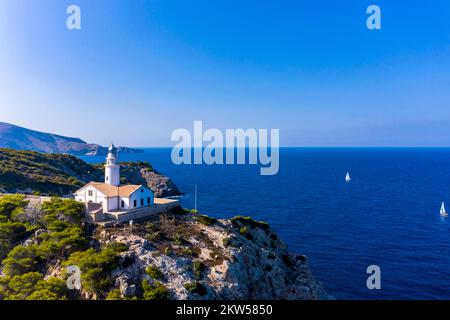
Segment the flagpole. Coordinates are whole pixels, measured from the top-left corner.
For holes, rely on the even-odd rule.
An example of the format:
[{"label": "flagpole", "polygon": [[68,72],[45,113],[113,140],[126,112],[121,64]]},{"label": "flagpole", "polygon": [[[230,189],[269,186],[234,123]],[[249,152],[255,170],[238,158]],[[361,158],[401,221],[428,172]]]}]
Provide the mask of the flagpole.
[{"label": "flagpole", "polygon": [[197,211],[197,184],[195,184],[195,194],[194,209],[196,213]]}]

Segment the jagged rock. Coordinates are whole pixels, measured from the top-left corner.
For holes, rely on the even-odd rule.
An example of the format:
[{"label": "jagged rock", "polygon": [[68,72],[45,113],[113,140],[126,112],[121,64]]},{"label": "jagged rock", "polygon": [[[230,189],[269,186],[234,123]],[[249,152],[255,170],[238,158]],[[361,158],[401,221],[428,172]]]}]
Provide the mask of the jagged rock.
[{"label": "jagged rock", "polygon": [[143,184],[148,186],[154,193],[155,197],[161,198],[181,195],[181,193],[177,187],[171,179],[163,175],[151,167],[150,164],[144,162],[142,163],[132,163],[132,165],[126,162],[122,164],[122,174],[125,180],[131,183],[136,184]]},{"label": "jagged rock", "polygon": [[26,247],[33,245],[35,242],[33,239],[28,239],[24,241],[23,245]]},{"label": "jagged rock", "polygon": [[123,275],[119,277],[117,277],[115,282],[115,286],[119,288],[122,297],[131,297],[135,296],[136,292],[136,286],[133,284],[129,285],[129,279],[127,276]]},{"label": "jagged rock", "polygon": [[149,171],[145,169],[141,169],[141,173],[146,182],[148,186],[154,193],[156,197],[162,198],[166,197],[177,196],[181,194],[181,193],[177,187],[171,179],[157,172],[153,171]]},{"label": "jagged rock", "polygon": [[[144,279],[153,281],[152,277],[145,273],[146,268],[150,266],[160,271],[163,277],[157,280],[170,290],[172,299],[314,299],[327,298],[326,294],[313,276],[306,257],[301,255],[289,254],[285,244],[276,237],[270,229],[244,223],[234,224],[227,220],[219,220],[211,225],[204,225],[189,217],[172,219],[162,217],[152,224],[164,230],[164,239],[149,242],[145,237],[149,234],[137,225],[132,228],[109,228],[101,231],[99,241],[103,244],[105,240],[124,243],[128,246],[128,251],[121,253],[120,267],[111,274],[122,294],[129,293],[129,284],[139,284]],[[240,226],[247,226],[247,232],[242,234]],[[183,241],[167,240],[180,238],[179,234],[183,235]],[[202,270],[198,271],[199,262],[202,266]]]},{"label": "jagged rock", "polygon": [[44,229],[39,229],[34,232],[34,236],[37,237],[46,232],[46,230]]}]

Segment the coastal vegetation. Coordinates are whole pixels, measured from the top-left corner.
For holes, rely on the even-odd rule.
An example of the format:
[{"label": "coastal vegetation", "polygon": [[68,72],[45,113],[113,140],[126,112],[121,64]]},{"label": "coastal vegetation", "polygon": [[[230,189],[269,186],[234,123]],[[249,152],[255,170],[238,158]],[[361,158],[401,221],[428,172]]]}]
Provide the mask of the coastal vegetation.
[{"label": "coastal vegetation", "polygon": [[[253,227],[257,227],[267,231],[268,229],[269,231],[270,227],[268,223],[263,221],[257,221],[252,218],[249,216],[240,216],[240,215],[232,218],[229,220],[233,223],[231,224],[238,226],[242,228],[242,225],[247,226]],[[245,230],[244,232],[240,232],[242,233],[246,233]]]},{"label": "coastal vegetation", "polygon": [[[67,154],[51,154],[29,151],[0,148],[0,193],[22,193],[38,195],[63,196],[72,193],[87,183],[93,181],[104,181],[104,164],[90,164],[74,156]],[[181,193],[170,179],[155,171],[150,163],[143,161],[135,162],[121,162],[121,183],[126,184],[139,184],[148,185],[153,191],[156,197],[175,196]]]},{"label": "coastal vegetation", "polygon": [[[87,244],[86,231],[81,222],[82,218],[83,206],[75,201],[56,198],[44,203],[38,210],[30,209],[24,195],[13,195],[0,198],[0,243],[3,275],[0,279],[0,299],[68,299],[67,287],[62,279],[51,277],[44,279],[44,270],[50,261],[57,259],[62,259],[73,252],[85,249]],[[25,241],[35,234],[33,241]]]},{"label": "coastal vegetation", "polygon": [[98,251],[92,248],[85,251],[80,251],[72,253],[69,257],[62,265],[67,266],[74,265],[79,267],[81,271],[81,278],[82,284],[87,292],[98,294],[108,289],[113,285],[113,281],[110,276],[111,271],[118,267],[119,258],[118,254],[127,249],[127,247],[123,244],[117,243],[113,243]]},{"label": "coastal vegetation", "polygon": [[79,188],[87,182],[92,181],[97,181],[101,179],[103,172],[97,168],[76,157],[65,154],[47,154],[29,151],[6,149],[0,149],[0,188],[9,191],[23,190],[29,193],[55,195],[63,195],[71,192]]},{"label": "coastal vegetation", "polygon": [[159,280],[157,279],[162,279],[164,275],[163,274],[159,269],[153,266],[148,266],[145,270],[146,274],[148,275],[154,279]]},{"label": "coastal vegetation", "polygon": [[[321,290],[312,277],[304,258],[289,254],[267,224],[245,217],[237,217],[231,220],[218,219],[181,209],[151,217],[146,221],[136,222],[132,225],[121,225],[105,227],[88,224],[84,219],[83,205],[73,200],[54,197],[41,204],[29,203],[23,195],[0,196],[0,250],[0,300],[106,299],[113,300],[213,299],[288,298],[283,292],[289,292],[291,298],[318,298]],[[66,282],[73,275],[67,270],[68,266],[80,268],[81,290],[68,289]],[[259,274],[262,278],[255,279],[254,274]]]},{"label": "coastal vegetation", "polygon": [[167,300],[170,296],[169,290],[160,282],[156,281],[152,283],[146,280],[142,280],[143,295],[143,299],[146,300]]},{"label": "coastal vegetation", "polygon": [[195,217],[196,221],[200,222],[201,223],[208,226],[213,224],[217,222],[217,219],[204,215],[200,214],[196,214]]}]

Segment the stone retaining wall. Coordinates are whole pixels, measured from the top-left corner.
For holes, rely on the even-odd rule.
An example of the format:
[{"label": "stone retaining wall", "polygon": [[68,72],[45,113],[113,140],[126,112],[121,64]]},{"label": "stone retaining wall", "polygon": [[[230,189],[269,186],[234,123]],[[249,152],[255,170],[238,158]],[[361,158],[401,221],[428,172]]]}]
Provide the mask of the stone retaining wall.
[{"label": "stone retaining wall", "polygon": [[178,201],[168,203],[164,204],[157,204],[147,207],[141,209],[135,210],[129,212],[113,213],[108,213],[108,217],[114,216],[115,220],[120,223],[126,222],[132,220],[136,220],[145,218],[152,215],[168,212],[169,211],[180,206]]}]

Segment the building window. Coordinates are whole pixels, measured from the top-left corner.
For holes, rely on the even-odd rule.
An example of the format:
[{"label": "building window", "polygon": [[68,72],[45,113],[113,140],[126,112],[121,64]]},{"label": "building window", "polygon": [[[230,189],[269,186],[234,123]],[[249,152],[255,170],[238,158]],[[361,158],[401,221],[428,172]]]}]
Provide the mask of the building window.
[{"label": "building window", "polygon": [[137,205],[137,200],[133,200],[135,201],[132,203],[134,203],[134,207],[138,206]]},{"label": "building window", "polygon": [[124,204],[125,206],[123,199],[121,202],[121,207],[124,208]]},{"label": "building window", "polygon": [[140,205],[143,206],[144,204],[144,199],[140,199]]},{"label": "building window", "polygon": [[107,177],[106,175],[106,181],[110,180],[109,179],[108,175]]},{"label": "building window", "polygon": [[150,197],[148,197],[147,200],[147,204],[150,205]]},{"label": "building window", "polygon": [[141,193],[145,192],[144,191],[144,189],[141,189]]},{"label": "building window", "polygon": [[93,190],[88,190],[88,196],[93,196]]}]

